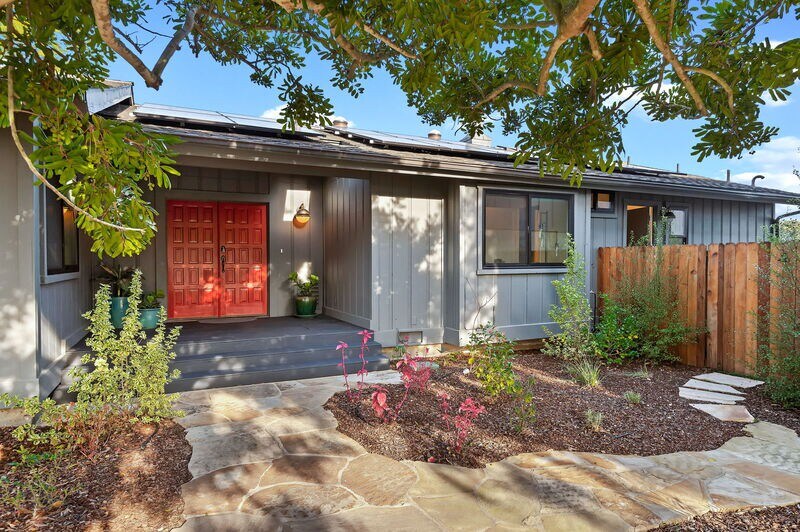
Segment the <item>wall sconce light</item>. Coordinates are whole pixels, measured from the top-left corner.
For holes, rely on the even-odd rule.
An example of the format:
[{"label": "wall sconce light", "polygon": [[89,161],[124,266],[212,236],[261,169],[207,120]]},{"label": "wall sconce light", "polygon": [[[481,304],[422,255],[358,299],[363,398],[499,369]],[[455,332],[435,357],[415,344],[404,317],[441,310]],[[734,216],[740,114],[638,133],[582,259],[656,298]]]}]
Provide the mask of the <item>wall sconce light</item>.
[{"label": "wall sconce light", "polygon": [[308,223],[311,219],[311,215],[309,211],[305,208],[304,203],[301,203],[294,216],[294,221],[300,225],[304,225]]}]

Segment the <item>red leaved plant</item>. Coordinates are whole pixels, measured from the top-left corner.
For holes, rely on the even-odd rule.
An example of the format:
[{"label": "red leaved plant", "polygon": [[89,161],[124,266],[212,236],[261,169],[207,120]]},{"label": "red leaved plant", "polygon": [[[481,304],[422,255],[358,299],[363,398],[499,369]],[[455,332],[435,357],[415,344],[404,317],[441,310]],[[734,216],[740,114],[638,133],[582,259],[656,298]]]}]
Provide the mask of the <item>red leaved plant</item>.
[{"label": "red leaved plant", "polygon": [[485,412],[485,407],[475,400],[470,397],[466,398],[460,405],[455,415],[451,415],[451,408],[448,394],[442,392],[438,394],[442,411],[442,418],[447,429],[454,431],[452,439],[453,443],[453,447],[456,452],[461,452],[476,419]]},{"label": "red leaved plant", "polygon": [[368,349],[367,344],[374,334],[368,330],[363,330],[358,333],[361,337],[361,342],[359,354],[359,358],[361,362],[361,367],[356,374],[359,379],[356,386],[356,392],[351,388],[347,371],[346,350],[350,347],[346,342],[340,341],[335,349],[340,352],[341,357],[341,361],[338,365],[342,370],[347,397],[351,400],[360,400],[362,393],[366,386],[365,381],[368,371],[365,356]]},{"label": "red leaved plant", "polygon": [[388,395],[385,388],[376,385],[372,395],[372,408],[377,417],[383,421],[392,421],[398,418],[405,404],[411,390],[420,391],[426,389],[431,377],[431,368],[426,364],[422,364],[420,358],[411,356],[407,352],[397,364],[397,369],[400,374],[405,390],[402,397],[395,407],[391,407],[388,403]]}]

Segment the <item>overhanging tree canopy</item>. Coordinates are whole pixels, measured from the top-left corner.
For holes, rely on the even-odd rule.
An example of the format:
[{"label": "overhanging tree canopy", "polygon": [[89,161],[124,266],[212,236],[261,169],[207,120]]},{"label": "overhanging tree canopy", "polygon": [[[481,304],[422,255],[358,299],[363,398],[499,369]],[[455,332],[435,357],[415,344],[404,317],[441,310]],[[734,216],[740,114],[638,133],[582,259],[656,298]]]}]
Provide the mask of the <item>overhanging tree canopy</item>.
[{"label": "overhanging tree canopy", "polygon": [[[425,120],[435,125],[452,118],[473,135],[495,124],[519,135],[519,162],[537,156],[545,170],[579,183],[582,168],[613,169],[624,153],[620,131],[633,107],[641,105],[653,120],[696,119],[696,157],[736,157],[769,140],[778,130],[759,121],[762,93],[783,100],[800,74],[800,38],[777,45],[756,40],[757,29],[773,20],[789,17],[800,21],[799,1],[733,0],[515,0],[505,1],[307,0],[237,1],[221,0],[157,1],[168,14],[169,35],[160,30],[150,5],[139,0],[0,0],[6,11],[2,58],[7,66],[0,120],[8,124],[8,108],[16,108],[40,124],[29,138],[31,164],[80,211],[79,221],[95,240],[95,250],[115,255],[139,252],[154,232],[153,210],[141,197],[142,186],[169,185],[171,140],[149,136],[134,124],[120,124],[81,114],[75,102],[85,90],[102,82],[114,53],[132,65],[149,87],[159,88],[163,71],[178,48],[185,42],[195,54],[207,53],[222,64],[248,65],[253,83],[277,88],[287,105],[282,115],[286,125],[326,123],[333,107],[321,89],[302,80],[306,58],[314,54],[331,64],[333,85],[357,96],[374,69],[385,69]],[[151,33],[164,50],[152,67],[142,62],[140,34]]]}]

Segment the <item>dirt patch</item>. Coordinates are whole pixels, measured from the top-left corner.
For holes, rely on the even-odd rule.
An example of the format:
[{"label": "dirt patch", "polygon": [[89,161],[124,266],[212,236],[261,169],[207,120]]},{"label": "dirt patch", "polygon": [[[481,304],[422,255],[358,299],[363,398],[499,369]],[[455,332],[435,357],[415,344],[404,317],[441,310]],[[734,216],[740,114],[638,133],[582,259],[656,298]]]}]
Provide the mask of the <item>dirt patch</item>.
[{"label": "dirt patch", "polygon": [[[47,468],[57,468],[50,479],[67,489],[67,496],[36,516],[29,509],[17,510],[7,501],[0,500],[0,530],[93,530],[118,531],[171,529],[181,524],[183,504],[179,487],[192,478],[187,467],[192,448],[184,438],[184,429],[172,421],[162,423],[154,435],[152,426],[139,426],[129,432],[115,436],[90,461],[77,452],[53,462],[47,462]],[[9,482],[18,480],[23,470],[13,470],[11,464],[18,459],[18,443],[11,435],[11,429],[1,428],[0,433],[0,476],[7,476]]]},{"label": "dirt patch", "polygon": [[716,532],[770,530],[800,530],[800,505],[790,505],[782,507],[765,508],[731,512],[711,512],[679,524],[661,526],[657,530],[664,532]]},{"label": "dirt patch", "polygon": [[[518,433],[513,422],[514,401],[507,398],[494,399],[485,395],[481,383],[464,371],[467,367],[464,360],[450,361],[435,371],[427,390],[411,393],[397,422],[381,423],[372,412],[368,394],[358,403],[350,402],[343,392],[335,395],[325,405],[339,421],[338,430],[362,444],[367,450],[397,459],[444,462],[476,468],[520,453],[559,450],[645,455],[654,455],[682,451],[698,451],[715,449],[734,436],[745,435],[742,424],[722,422],[689,406],[689,401],[678,397],[678,387],[703,370],[679,365],[648,368],[649,378],[632,375],[642,367],[640,363],[602,368],[601,386],[592,389],[575,384],[559,361],[536,352],[520,353],[513,366],[519,376],[535,378],[534,401],[537,412],[536,421],[529,427]],[[479,400],[487,410],[476,422],[467,445],[460,454],[451,451],[449,432],[444,431],[438,392],[448,393],[454,406],[469,397]],[[800,426],[800,412],[783,410],[772,404],[756,389],[748,392],[746,404],[756,418],[782,424],[797,430]],[[585,413],[589,409],[602,413],[602,429],[596,432],[587,428]],[[401,385],[386,386],[392,405],[396,404],[404,391]],[[627,390],[641,394],[641,404],[632,404],[623,396]]]}]

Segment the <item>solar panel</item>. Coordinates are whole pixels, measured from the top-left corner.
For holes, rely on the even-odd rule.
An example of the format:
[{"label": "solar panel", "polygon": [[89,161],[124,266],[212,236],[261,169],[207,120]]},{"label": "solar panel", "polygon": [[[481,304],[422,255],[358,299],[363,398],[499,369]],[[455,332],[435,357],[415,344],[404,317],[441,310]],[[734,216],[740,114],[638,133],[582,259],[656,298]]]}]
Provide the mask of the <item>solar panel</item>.
[{"label": "solar panel", "polygon": [[311,136],[320,136],[320,132],[307,128],[298,128],[294,131],[284,131],[282,125],[275,120],[244,115],[201,110],[156,104],[140,104],[133,111],[134,116],[156,120],[185,122],[252,131],[266,131],[278,134],[282,133],[299,134]]},{"label": "solar panel", "polygon": [[340,135],[365,141],[370,144],[436,151],[460,153],[468,153],[506,157],[513,155],[513,150],[471,144],[464,142],[445,140],[438,140],[409,135],[382,132],[352,128],[346,128],[330,126],[325,129]]}]

